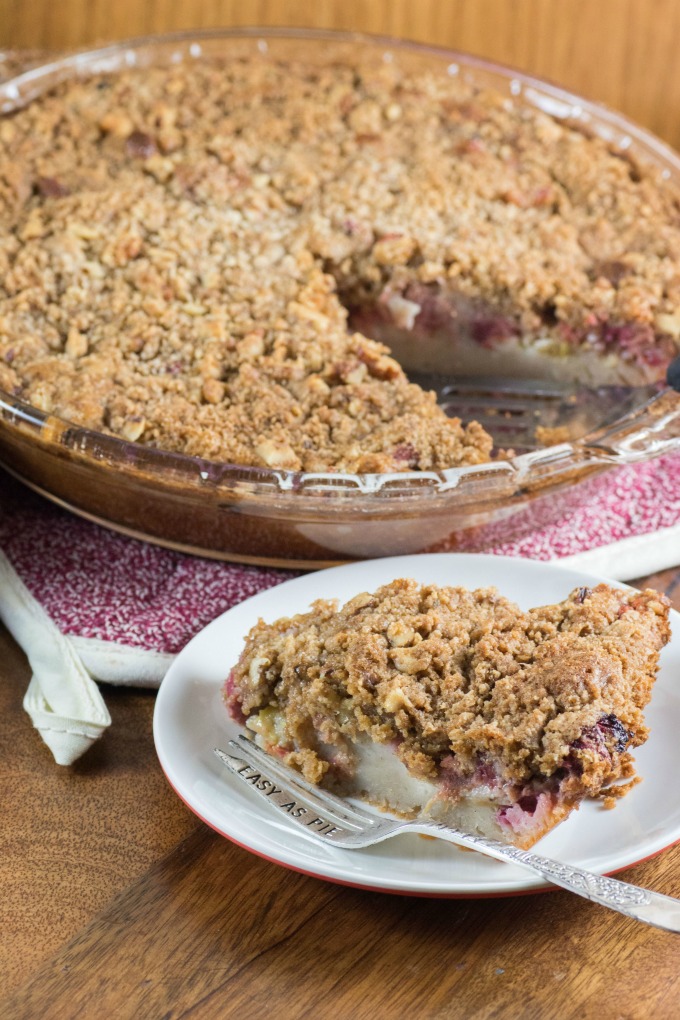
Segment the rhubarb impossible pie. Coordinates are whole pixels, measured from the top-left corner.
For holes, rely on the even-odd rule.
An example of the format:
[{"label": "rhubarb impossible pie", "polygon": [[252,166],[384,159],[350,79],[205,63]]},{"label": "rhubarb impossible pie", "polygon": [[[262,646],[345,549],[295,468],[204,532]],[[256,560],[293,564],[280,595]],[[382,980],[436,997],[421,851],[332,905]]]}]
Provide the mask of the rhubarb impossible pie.
[{"label": "rhubarb impossible pie", "polygon": [[675,187],[601,139],[535,109],[436,70],[406,72],[393,63],[334,55],[330,42],[326,64],[258,55],[198,61],[71,79],[0,120],[0,388],[53,415],[140,444],[232,463],[305,471],[384,472],[471,465],[490,460],[492,442],[480,425],[447,418],[431,394],[410,383],[404,370],[448,366],[521,374],[528,370],[593,382],[647,382],[660,379],[680,344],[680,197]]},{"label": "rhubarb impossible pie", "polygon": [[309,612],[269,624],[260,621],[247,636],[244,650],[225,685],[225,697],[233,718],[246,725],[262,748],[280,755],[308,779],[408,816],[421,813],[528,848],[589,797],[601,798],[608,807],[636,781],[631,751],[648,737],[642,712],[650,697],[660,650],[669,639],[668,600],[651,590],[628,592],[606,586],[575,589],[564,602],[524,612],[490,588],[473,591],[454,587],[423,586],[401,578],[372,593],[359,594],[340,609],[334,601],[317,601]]}]

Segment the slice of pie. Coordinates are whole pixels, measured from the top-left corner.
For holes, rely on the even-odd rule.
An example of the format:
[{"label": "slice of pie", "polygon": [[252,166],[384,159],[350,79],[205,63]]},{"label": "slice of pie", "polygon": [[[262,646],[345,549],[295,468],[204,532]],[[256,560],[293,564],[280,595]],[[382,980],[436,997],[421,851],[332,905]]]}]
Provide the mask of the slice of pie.
[{"label": "slice of pie", "polygon": [[250,631],[240,658],[226,682],[225,697],[233,717],[248,727],[261,747],[278,754],[310,780],[406,816],[427,815],[528,849],[588,797],[600,797],[608,807],[635,782],[631,750],[647,738],[642,711],[650,697],[660,650],[669,639],[668,599],[653,591],[626,591],[604,585],[574,590],[564,602],[525,612],[490,588],[471,591],[398,579],[372,593],[359,594],[340,609],[335,601],[316,601],[309,612],[268,624],[261,621]]}]

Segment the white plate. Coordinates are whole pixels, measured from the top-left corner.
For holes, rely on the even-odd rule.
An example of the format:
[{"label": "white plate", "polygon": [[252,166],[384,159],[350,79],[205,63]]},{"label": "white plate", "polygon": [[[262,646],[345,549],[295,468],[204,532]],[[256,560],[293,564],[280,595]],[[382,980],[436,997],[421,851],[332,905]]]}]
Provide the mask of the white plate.
[{"label": "white plate", "polygon": [[[177,657],[160,687],[154,717],[154,737],[160,763],[171,785],[192,811],[215,830],[252,852],[287,867],[327,880],[383,891],[436,896],[479,896],[518,893],[546,887],[524,869],[414,835],[403,835],[364,850],[346,851],[327,845],[286,824],[261,798],[229,774],[211,752],[215,746],[223,747],[240,729],[227,715],[220,688],[242,649],[244,637],[260,616],[268,621],[302,612],[317,598],[337,598],[342,601],[399,577],[411,577],[423,583],[480,587],[493,585],[524,608],[562,600],[576,586],[593,585],[604,579],[544,563],[485,555],[439,554],[395,557],[351,564],[298,577],[257,595],[224,613],[195,637]],[[589,802],[539,843],[539,853],[601,873],[611,873],[639,862],[680,840],[680,799],[673,794],[675,778],[680,771],[680,684],[680,615],[671,614],[676,637],[663,652],[660,672],[646,716],[652,736],[635,754],[642,781],[611,811]]]}]

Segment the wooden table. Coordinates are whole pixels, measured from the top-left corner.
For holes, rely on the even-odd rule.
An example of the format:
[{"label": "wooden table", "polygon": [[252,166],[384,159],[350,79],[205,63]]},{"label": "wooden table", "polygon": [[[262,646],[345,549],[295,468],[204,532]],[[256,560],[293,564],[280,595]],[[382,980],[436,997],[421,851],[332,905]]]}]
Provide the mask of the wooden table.
[{"label": "wooden table", "polygon": [[[20,706],[30,676],[25,658],[6,632],[0,630],[0,745],[4,748],[2,772],[3,852],[0,858],[1,987],[0,1016],[18,1020],[86,1018],[220,1018],[298,1020],[326,1015],[338,1020],[381,1020],[502,1017],[619,1020],[680,1017],[680,939],[601,909],[565,892],[484,900],[437,900],[372,893],[323,882],[270,864],[216,835],[187,811],[166,783],[155,756],[151,733],[154,693],[110,688],[105,691],[114,725],[74,768],[56,767]],[[680,845],[622,875],[637,883],[680,897]],[[680,569],[645,578],[680,606]],[[676,777],[670,776],[668,794],[675,795]]]}]

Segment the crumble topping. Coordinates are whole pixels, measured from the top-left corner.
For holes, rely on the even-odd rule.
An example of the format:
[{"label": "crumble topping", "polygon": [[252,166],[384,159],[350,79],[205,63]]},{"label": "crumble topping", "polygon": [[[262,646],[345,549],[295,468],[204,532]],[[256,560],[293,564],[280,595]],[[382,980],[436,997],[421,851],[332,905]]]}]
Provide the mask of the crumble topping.
[{"label": "crumble topping", "polygon": [[0,387],[49,413],[133,441],[217,460],[287,469],[377,472],[437,468],[488,461],[492,442],[480,425],[446,418],[431,395],[412,385],[385,347],[347,326],[347,309],[375,309],[415,335],[460,317],[483,347],[515,335],[543,342],[557,355],[583,345],[660,371],[680,343],[680,234],[677,191],[594,137],[440,73],[403,74],[397,65],[332,59],[324,66],[254,57],[139,70],[67,82],[0,122]]},{"label": "crumble topping", "polygon": [[329,757],[351,756],[353,744],[365,733],[376,743],[391,744],[412,773],[432,778],[455,771],[457,778],[485,773],[522,790],[533,780],[558,779],[567,798],[602,795],[611,803],[611,783],[634,775],[630,750],[648,737],[642,714],[651,694],[660,650],[669,638],[668,600],[654,591],[626,592],[603,585],[574,590],[564,602],[524,612],[492,588],[473,590],[423,585],[401,578],[371,593],[361,593],[339,610],[335,601],[318,600],[309,612],[268,624],[261,621],[249,633],[243,653],[227,682],[226,697],[232,711],[258,731],[264,724],[260,712],[270,710],[285,724],[268,742],[281,748],[310,781],[318,782],[329,769]]}]

